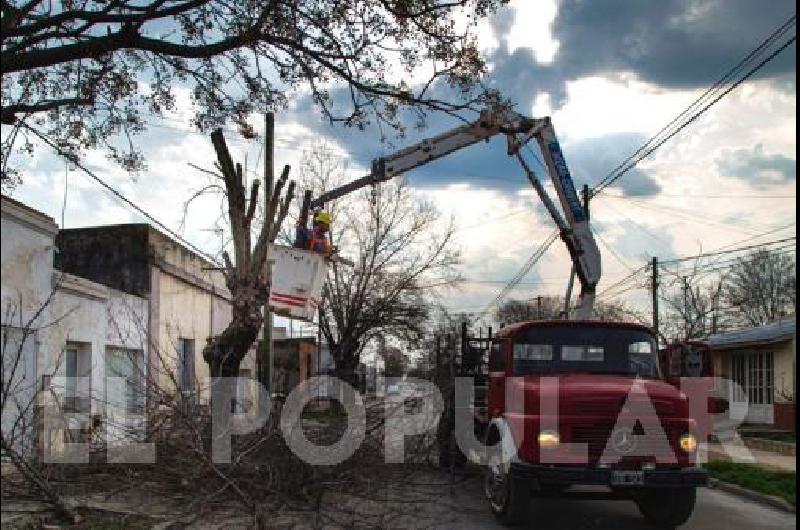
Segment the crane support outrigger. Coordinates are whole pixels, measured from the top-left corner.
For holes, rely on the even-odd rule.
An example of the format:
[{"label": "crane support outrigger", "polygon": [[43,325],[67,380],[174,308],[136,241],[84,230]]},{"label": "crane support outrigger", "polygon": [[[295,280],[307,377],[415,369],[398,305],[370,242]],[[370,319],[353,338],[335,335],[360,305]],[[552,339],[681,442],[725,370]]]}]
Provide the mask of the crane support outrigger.
[{"label": "crane support outrigger", "polygon": [[[601,275],[601,260],[599,251],[590,228],[587,214],[580,202],[576,189],[549,117],[539,118],[529,118],[507,109],[495,109],[482,112],[478,120],[458,127],[373,161],[368,175],[326,192],[312,200],[307,194],[300,220],[304,224],[310,208],[322,207],[326,203],[367,186],[380,183],[461,149],[489,139],[498,134],[506,135],[509,156],[514,156],[520,163],[528,179],[556,225],[568,250],[581,285],[581,291],[576,316],[576,320],[591,320],[596,287]],[[539,178],[521,154],[521,148],[535,138],[544,159],[544,164],[555,189],[561,206],[561,210],[556,206]]]}]

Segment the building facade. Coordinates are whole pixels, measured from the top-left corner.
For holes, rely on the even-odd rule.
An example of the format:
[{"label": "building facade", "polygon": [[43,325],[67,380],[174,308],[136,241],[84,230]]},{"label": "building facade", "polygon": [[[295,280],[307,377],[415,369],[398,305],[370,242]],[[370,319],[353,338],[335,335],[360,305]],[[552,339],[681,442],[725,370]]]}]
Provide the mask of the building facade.
[{"label": "building facade", "polygon": [[707,341],[711,347],[715,373],[735,383],[727,389],[731,417],[742,417],[749,423],[772,425],[789,430],[795,430],[796,350],[796,317],[792,316],[770,324],[711,336]]},{"label": "building facade", "polygon": [[[71,415],[68,423],[48,431],[43,439],[50,449],[57,450],[70,432],[78,432],[80,437],[91,436],[92,431],[107,430],[112,436],[135,427],[141,428],[143,361],[148,352],[148,344],[141,324],[148,319],[149,305],[145,298],[120,291],[55,269],[57,225],[51,218],[7,197],[2,197],[2,276],[1,280],[3,387],[9,390],[3,404],[3,435],[25,454],[31,450],[38,432],[34,416],[44,397]],[[110,385],[108,376],[115,377]]]},{"label": "building facade", "polygon": [[[207,342],[224,330],[231,320],[230,296],[222,274],[215,263],[146,224],[127,224],[64,230],[59,232],[57,265],[60,270],[83,277],[115,289],[146,299],[149,304],[149,314],[145,326],[149,353],[145,360],[150,383],[162,393],[174,390],[176,397],[194,395],[205,401],[208,397],[208,367],[202,357],[202,351]],[[255,345],[241,364],[242,376],[255,376]]]}]

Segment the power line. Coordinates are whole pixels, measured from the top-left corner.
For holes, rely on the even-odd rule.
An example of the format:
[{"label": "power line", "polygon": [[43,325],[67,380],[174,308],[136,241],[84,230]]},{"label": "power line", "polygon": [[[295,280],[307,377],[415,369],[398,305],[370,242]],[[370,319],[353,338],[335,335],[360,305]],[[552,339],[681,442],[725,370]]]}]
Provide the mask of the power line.
[{"label": "power line", "polygon": [[[790,195],[761,195],[739,194],[710,195],[702,194],[694,194],[694,193],[686,195],[672,194],[658,193],[655,197],[688,199],[795,199],[798,197],[794,194]],[[631,197],[623,194],[614,194],[610,195],[606,194],[606,196],[624,199]]]},{"label": "power line", "polygon": [[524,277],[545,253],[558,237],[559,233],[556,229],[534,252],[528,259],[517,274],[510,280],[506,286],[502,288],[494,298],[485,308],[475,320],[482,318],[487,313],[511,291]]},{"label": "power line", "polygon": [[[685,268],[678,268],[674,270],[663,269],[665,273],[675,276],[681,276],[689,274],[706,275],[715,272],[719,272],[732,269],[739,263],[742,258],[740,255],[735,257],[722,260],[718,259],[709,263]],[[794,242],[786,246],[773,247],[768,249],[770,253],[778,255],[789,255],[797,252]]]},{"label": "power line", "polygon": [[[715,221],[708,219],[708,217],[695,214],[684,209],[662,205],[657,205],[630,198],[629,197],[628,203],[643,209],[649,210],[664,211],[676,217],[695,223],[700,223],[731,231],[747,234],[751,236],[756,235],[748,228],[754,225],[750,222],[747,229],[735,223]],[[734,223],[737,226],[729,226]],[[620,199],[617,197],[610,197],[616,199]]]},{"label": "power line", "polygon": [[606,295],[611,291],[628,282],[633,280],[637,275],[649,268],[649,263],[647,263],[632,272],[621,280],[606,288],[596,295],[599,297]]},{"label": "power line", "polygon": [[200,255],[204,256],[212,262],[218,264],[214,258],[191,243],[122,194],[85,166],[75,157],[70,155],[37,130],[22,122],[23,126],[48,145],[58,154],[71,162],[117,198],[132,208],[180,242]]},{"label": "power line", "polygon": [[647,157],[703,114],[710,108],[767,64],[796,40],[796,35],[792,37],[709,102],[685,120],[676,128],[659,140],[659,137],[682,118],[736,74],[746,64],[750,62],[785,33],[795,22],[796,16],[794,15],[783,24],[725,75],[675,118],[666,125],[631,155],[610,172],[592,191],[595,195],[615,182],[634,167],[643,159]]},{"label": "power line", "polygon": [[592,231],[597,237],[601,243],[612,255],[620,264],[630,272],[633,272],[634,269],[621,257],[605,239],[598,231],[592,229]]},{"label": "power line", "polygon": [[715,251],[726,249],[742,243],[745,243],[764,236],[773,234],[794,226],[796,226],[796,221],[777,228],[772,229],[767,231],[742,240],[737,241],[728,245],[723,246],[713,250]]},{"label": "power line", "polygon": [[706,253],[669,260],[661,262],[661,264],[666,264],[683,262],[701,258],[727,254],[764,247],[765,246],[791,241],[796,241],[796,236],[791,237],[759,244],[746,246],[733,249]]}]

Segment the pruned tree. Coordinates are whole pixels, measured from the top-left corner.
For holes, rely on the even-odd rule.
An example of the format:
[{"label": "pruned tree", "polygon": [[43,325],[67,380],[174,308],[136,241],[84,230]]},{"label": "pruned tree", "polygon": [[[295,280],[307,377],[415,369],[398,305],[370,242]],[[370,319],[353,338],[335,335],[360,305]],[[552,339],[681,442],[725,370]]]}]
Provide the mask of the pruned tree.
[{"label": "pruned tree", "polygon": [[[445,222],[431,203],[415,196],[402,179],[348,196],[342,200],[326,205],[333,218],[332,241],[342,255],[354,261],[354,267],[335,262],[330,265],[328,279],[323,293],[321,328],[336,365],[336,376],[350,381],[365,345],[380,335],[408,344],[417,344],[424,335],[433,297],[432,286],[442,287],[460,280],[455,269],[460,255],[454,247],[452,223]],[[344,180],[344,165],[327,147],[321,146],[306,155],[301,170],[308,188],[320,193]]]},{"label": "pruned tree", "polygon": [[[227,251],[223,252],[225,282],[231,294],[231,321],[222,333],[211,340],[203,349],[203,358],[208,363],[211,377],[234,377],[239,375],[239,365],[254,342],[264,322],[262,308],[269,298],[271,280],[268,276],[266,267],[269,246],[277,237],[294,195],[295,181],[288,182],[289,166],[285,166],[272,191],[271,197],[265,208],[265,217],[253,243],[253,221],[259,196],[260,180],[253,180],[247,197],[243,181],[243,172],[241,164],[233,162],[221,130],[212,132],[211,138],[217,157],[217,167],[223,180],[231,235],[233,259]],[[287,187],[285,195],[282,190]]]},{"label": "pruned tree", "polygon": [[793,257],[783,252],[764,249],[757,251],[737,260],[726,274],[722,293],[725,302],[738,313],[742,324],[754,326],[765,324],[796,312],[796,263]]},{"label": "pruned tree", "polygon": [[693,270],[673,275],[663,286],[664,294],[660,296],[663,306],[660,331],[662,338],[667,342],[694,339],[702,339],[731,325],[720,311],[720,297],[722,286],[721,280],[718,275],[710,279],[702,275],[696,266]]},{"label": "pruned tree", "polygon": [[[2,123],[14,129],[4,134],[2,183],[5,190],[20,179],[7,157],[22,133],[22,149],[34,150],[26,135],[33,127],[67,152],[77,154],[87,148],[100,147],[129,170],[143,169],[145,160],[132,138],[147,128],[150,116],[163,117],[187,93],[194,109],[192,124],[203,132],[230,120],[247,136],[255,134],[247,119],[253,113],[284,108],[291,94],[306,92],[327,119],[361,127],[374,120],[391,128],[400,128],[399,112],[406,108],[452,112],[480,106],[494,95],[481,88],[479,81],[485,67],[476,43],[475,25],[506,0],[411,0],[277,0],[230,2],[218,0],[82,0],[63,2],[40,0],[3,0],[0,40],[2,44]],[[415,87],[406,81],[412,74],[420,81]]]}]

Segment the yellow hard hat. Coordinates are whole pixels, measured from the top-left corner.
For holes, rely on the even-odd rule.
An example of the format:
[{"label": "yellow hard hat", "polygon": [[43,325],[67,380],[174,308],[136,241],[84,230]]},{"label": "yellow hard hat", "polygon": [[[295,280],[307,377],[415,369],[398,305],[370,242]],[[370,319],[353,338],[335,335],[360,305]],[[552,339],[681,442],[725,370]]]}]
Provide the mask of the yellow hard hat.
[{"label": "yellow hard hat", "polygon": [[318,211],[314,217],[314,221],[329,226],[331,222],[331,218],[329,214],[325,211]]}]

